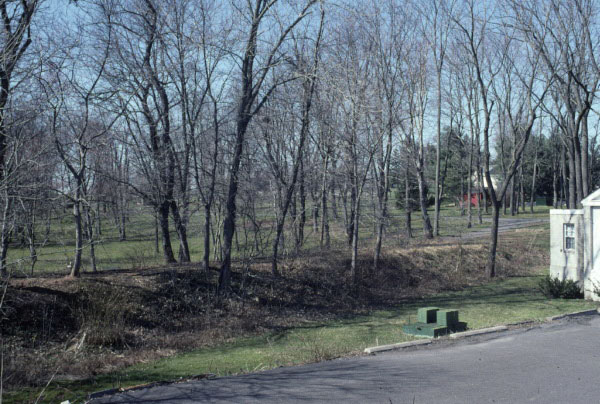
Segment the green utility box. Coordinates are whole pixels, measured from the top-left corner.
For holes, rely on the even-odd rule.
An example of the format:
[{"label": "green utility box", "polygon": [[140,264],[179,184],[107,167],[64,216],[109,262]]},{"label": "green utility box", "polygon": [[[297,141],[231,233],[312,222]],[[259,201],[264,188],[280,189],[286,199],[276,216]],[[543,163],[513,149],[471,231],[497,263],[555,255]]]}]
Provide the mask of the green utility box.
[{"label": "green utility box", "polygon": [[439,309],[435,307],[427,307],[423,308],[419,308],[417,314],[417,322],[420,323],[436,323],[437,319],[437,313]]},{"label": "green utility box", "polygon": [[435,307],[426,307],[424,308],[419,308],[417,314],[417,322],[408,324],[403,326],[404,333],[408,334],[435,338],[453,332],[457,332],[466,330],[467,323],[459,321],[458,310],[441,310]]}]

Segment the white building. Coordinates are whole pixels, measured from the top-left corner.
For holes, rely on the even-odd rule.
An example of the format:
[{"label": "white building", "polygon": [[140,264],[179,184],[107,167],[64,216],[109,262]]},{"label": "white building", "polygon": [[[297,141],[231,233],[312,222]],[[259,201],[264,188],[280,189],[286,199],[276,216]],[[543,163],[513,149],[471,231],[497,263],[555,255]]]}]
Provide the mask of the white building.
[{"label": "white building", "polygon": [[551,259],[550,276],[561,279],[571,279],[583,285],[585,298],[599,301],[600,297],[595,294],[596,287],[600,288],[600,188],[581,201],[583,209],[556,209],[550,210],[550,245]]}]

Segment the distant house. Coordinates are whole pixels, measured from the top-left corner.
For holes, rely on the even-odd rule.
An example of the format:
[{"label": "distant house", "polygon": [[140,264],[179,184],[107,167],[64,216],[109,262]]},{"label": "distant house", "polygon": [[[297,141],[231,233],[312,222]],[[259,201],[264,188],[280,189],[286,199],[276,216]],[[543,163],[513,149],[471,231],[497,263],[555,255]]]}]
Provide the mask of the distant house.
[{"label": "distant house", "polygon": [[[500,181],[499,177],[496,175],[494,171],[493,170],[490,174],[492,186],[496,190],[498,189],[498,185]],[[476,174],[474,174],[472,178],[472,182],[474,190],[475,189],[479,189],[479,181]],[[485,176],[486,175],[482,175],[482,179],[483,189],[488,191],[489,187],[488,182]]]},{"label": "distant house", "polygon": [[580,283],[583,287],[585,298],[598,301],[600,297],[595,294],[595,289],[600,287],[600,188],[581,201],[583,209],[550,209],[550,249],[551,257],[550,276],[561,280],[570,279]]},{"label": "distant house", "polygon": [[[461,208],[467,204],[470,200],[471,206],[477,206],[479,202],[479,204],[483,204],[486,199],[489,205],[491,203],[489,195],[489,189],[487,179],[483,175],[482,180],[483,187],[480,188],[478,179],[476,173],[472,177],[472,191],[470,196],[468,193],[463,194],[459,199],[459,205]],[[492,172],[491,177],[491,182],[494,189],[497,189],[498,179]]]},{"label": "distant house", "polygon": [[479,204],[483,204],[484,198],[484,193],[482,192],[472,192],[471,195],[470,195],[466,193],[464,194],[459,202],[459,206],[462,208],[464,206],[468,206],[468,204],[470,200],[471,206],[477,206],[479,202]]}]

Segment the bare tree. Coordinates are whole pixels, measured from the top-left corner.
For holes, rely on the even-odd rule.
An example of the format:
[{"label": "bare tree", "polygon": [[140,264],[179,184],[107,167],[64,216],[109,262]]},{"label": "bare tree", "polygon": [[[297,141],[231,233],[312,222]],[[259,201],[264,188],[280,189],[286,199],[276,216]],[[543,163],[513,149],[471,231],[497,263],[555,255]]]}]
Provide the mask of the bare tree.
[{"label": "bare tree", "polygon": [[[296,42],[295,46],[296,62],[296,69],[298,73],[303,76],[302,81],[302,96],[301,119],[298,142],[293,157],[291,178],[285,182],[284,194],[281,205],[281,211],[278,217],[276,228],[276,232],[273,244],[272,269],[273,274],[278,274],[277,262],[278,256],[278,249],[287,213],[295,191],[300,167],[304,151],[308,136],[309,124],[309,117],[316,85],[318,64],[319,62],[319,48],[322,36],[325,12],[321,6],[321,18],[313,50],[312,60],[306,60],[302,53],[306,50],[304,46]],[[284,178],[280,174],[278,178]]]},{"label": "bare tree", "polygon": [[26,0],[18,1],[14,0],[10,1],[5,0],[0,3],[0,14],[2,18],[2,30],[0,46],[0,178],[4,177],[3,170],[7,144],[5,113],[8,101],[11,94],[15,70],[19,62],[23,57],[31,43],[31,23],[34,15],[40,4],[40,0]]},{"label": "bare tree", "polygon": [[419,204],[423,220],[423,233],[427,239],[433,238],[433,230],[427,208],[427,196],[428,188],[425,173],[426,168],[424,130],[425,132],[425,117],[429,94],[428,75],[425,50],[420,45],[418,41],[413,41],[413,48],[406,53],[404,85],[406,89],[407,118],[402,120],[401,127],[405,144],[407,146],[416,171],[419,189]]},{"label": "bare tree", "polygon": [[435,172],[434,218],[433,233],[437,237],[439,233],[440,207],[443,189],[443,186],[440,175],[441,167],[441,162],[440,158],[441,154],[442,110],[442,77],[451,27],[451,20],[449,16],[453,13],[454,2],[450,2],[437,0],[431,0],[423,4],[417,3],[417,8],[420,12],[423,34],[430,48],[435,66],[436,80],[436,149]]},{"label": "bare tree", "polygon": [[15,90],[15,81],[24,82],[23,72],[19,71],[19,62],[23,60],[26,53],[32,42],[31,28],[32,20],[40,5],[41,0],[34,0],[10,1],[6,0],[0,2],[0,15],[2,19],[2,29],[0,33],[0,180],[3,186],[4,194],[3,199],[2,228],[0,232],[0,275],[5,278],[8,274],[6,267],[6,257],[10,235],[10,226],[8,218],[12,215],[13,199],[8,197],[10,193],[7,180],[8,156],[10,152],[9,125],[9,102]]},{"label": "bare tree", "polygon": [[[540,54],[538,50],[522,45],[522,41],[517,40],[518,31],[504,26],[504,31],[494,31],[489,24],[493,16],[494,10],[481,10],[473,0],[468,0],[465,18],[454,18],[455,23],[461,32],[464,40],[464,45],[470,56],[469,62],[474,69],[484,116],[483,125],[483,167],[493,209],[491,235],[487,267],[488,277],[496,276],[496,254],[498,238],[498,225],[501,202],[518,168],[536,119],[536,112],[542,102],[548,87],[548,82],[543,83],[540,94],[536,93],[537,88],[539,92],[539,65]],[[490,139],[491,113],[495,103],[506,112],[510,129],[517,140],[513,156],[507,170],[507,176],[498,190],[494,189],[490,167]],[[498,89],[496,79],[497,74],[504,74],[514,85],[508,89]],[[504,98],[501,90],[510,92]],[[525,57],[526,63],[517,63]]]},{"label": "bare tree", "polygon": [[236,209],[236,200],[239,184],[238,178],[246,134],[249,125],[252,119],[260,110],[274,90],[280,85],[282,81],[276,81],[265,91],[262,87],[270,71],[280,60],[279,51],[289,34],[301,20],[305,18],[310,9],[318,0],[308,0],[300,9],[298,15],[278,24],[281,30],[274,34],[274,40],[265,52],[265,57],[261,57],[262,46],[258,48],[258,39],[261,34],[259,28],[269,17],[279,19],[270,14],[275,12],[277,0],[256,0],[245,5],[249,24],[243,53],[240,57],[241,70],[240,95],[237,107],[236,120],[236,129],[234,149],[229,175],[229,183],[226,201],[226,214],[223,226],[223,260],[220,272],[218,289],[221,294],[230,287],[232,244],[235,231]]},{"label": "bare tree", "polygon": [[[181,193],[187,192],[187,169],[189,163],[184,154],[183,161],[179,160],[174,139],[175,131],[172,121],[173,92],[170,87],[168,59],[166,45],[167,26],[165,19],[168,14],[163,4],[150,0],[133,0],[121,3],[112,14],[105,16],[113,27],[115,40],[108,73],[114,86],[121,87],[120,95],[122,108],[126,111],[121,127],[123,146],[132,149],[132,165],[143,180],[134,177],[128,186],[154,208],[160,229],[164,258],[167,263],[176,262],[172,247],[169,226],[169,216],[172,216],[179,240],[179,257],[182,262],[190,262],[186,222],[176,198],[176,186],[179,182]],[[187,147],[184,139],[182,147]]]},{"label": "bare tree", "polygon": [[[380,105],[378,121],[380,130],[385,137],[385,141],[380,142],[381,147],[375,157],[375,167],[374,172],[376,183],[377,209],[377,226],[373,265],[374,269],[378,270],[385,228],[388,218],[388,201],[390,190],[390,169],[394,137],[399,123],[398,106],[401,101],[403,84],[400,76],[403,74],[403,62],[407,32],[406,15],[395,1],[388,1],[381,7],[374,6],[373,20],[370,25],[373,30],[374,53],[376,54],[376,61],[375,65],[378,101]],[[409,205],[404,208],[410,210]]]},{"label": "bare tree", "polygon": [[600,78],[595,47],[590,34],[593,30],[592,23],[595,7],[593,1],[581,0],[570,2],[555,0],[540,1],[508,2],[516,19],[515,24],[531,46],[538,51],[548,80],[553,81],[552,94],[553,108],[544,105],[550,116],[562,130],[571,169],[569,183],[570,207],[575,207],[589,192],[589,162],[588,117]]},{"label": "bare tree", "polygon": [[[46,94],[46,100],[50,107],[50,127],[57,154],[72,178],[73,183],[71,192],[62,192],[72,203],[75,229],[75,254],[70,273],[71,278],[79,276],[82,264],[82,253],[84,246],[84,225],[87,220],[87,230],[90,240],[90,252],[93,270],[96,270],[93,235],[90,212],[90,182],[93,178],[88,160],[91,150],[99,146],[99,140],[108,133],[120,115],[105,108],[114,90],[107,91],[103,84],[103,79],[112,44],[111,25],[100,24],[100,30],[106,30],[107,37],[99,53],[86,54],[77,41],[73,40],[70,46],[64,46],[66,38],[62,38],[62,50],[49,62],[48,75],[40,77]],[[81,34],[84,27],[80,27],[78,32],[70,33],[73,38]],[[80,74],[84,72],[90,75],[83,78]]]}]

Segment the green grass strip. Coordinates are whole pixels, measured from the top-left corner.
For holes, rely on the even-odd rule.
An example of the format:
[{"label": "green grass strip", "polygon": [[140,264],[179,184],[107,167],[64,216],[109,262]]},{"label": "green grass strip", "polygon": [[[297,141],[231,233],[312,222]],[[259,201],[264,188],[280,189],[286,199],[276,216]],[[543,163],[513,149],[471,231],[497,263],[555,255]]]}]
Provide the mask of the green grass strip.
[{"label": "green grass strip", "polygon": [[[81,402],[88,393],[115,387],[126,387],[149,382],[174,379],[209,373],[221,376],[258,371],[280,366],[287,366],[313,362],[360,353],[365,347],[407,341],[414,338],[402,333],[400,325],[416,319],[416,308],[424,306],[433,306],[460,310],[460,320],[468,323],[469,329],[474,329],[529,320],[540,321],[549,316],[599,307],[596,303],[582,300],[547,299],[539,292],[537,285],[541,276],[528,276],[496,280],[485,285],[411,301],[395,309],[378,311],[369,315],[324,323],[310,323],[281,332],[250,338],[240,338],[230,343],[173,356],[150,363],[142,363],[114,373],[99,376],[94,379],[81,382],[61,382],[51,383],[44,393],[43,402],[58,402],[69,399],[73,402]],[[35,401],[40,389],[25,389],[5,394],[4,403]]]}]

